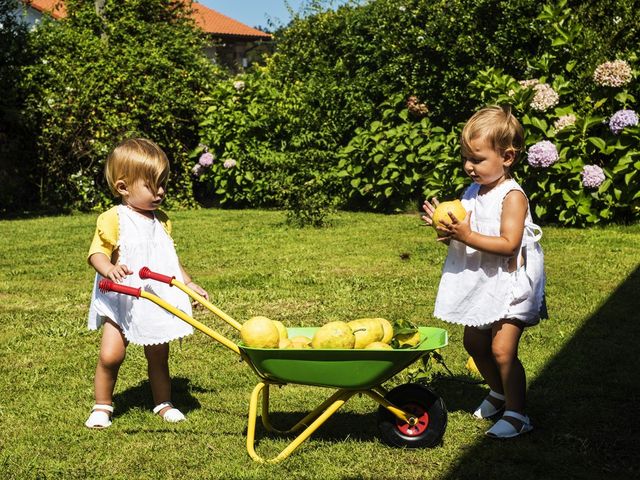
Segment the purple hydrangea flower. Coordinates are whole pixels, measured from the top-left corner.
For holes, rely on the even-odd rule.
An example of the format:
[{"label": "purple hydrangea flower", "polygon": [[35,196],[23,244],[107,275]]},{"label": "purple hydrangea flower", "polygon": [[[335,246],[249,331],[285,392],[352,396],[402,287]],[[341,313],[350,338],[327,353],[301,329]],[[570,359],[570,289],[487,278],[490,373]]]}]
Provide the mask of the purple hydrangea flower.
[{"label": "purple hydrangea flower", "polygon": [[614,134],[618,134],[627,127],[638,125],[638,116],[635,111],[631,110],[624,109],[620,110],[613,114],[609,121],[609,125],[610,129]]},{"label": "purple hydrangea flower", "polygon": [[208,152],[204,152],[200,157],[198,162],[201,166],[206,167],[210,167],[213,163],[214,158],[213,154],[212,154]]},{"label": "purple hydrangea flower", "polygon": [[585,165],[581,173],[582,177],[582,183],[584,187],[591,188],[598,188],[604,181],[606,177],[602,168],[596,165]]},{"label": "purple hydrangea flower", "polygon": [[224,161],[223,166],[225,169],[229,169],[235,167],[236,165],[236,160],[232,159],[228,159]]},{"label": "purple hydrangea flower", "polygon": [[527,160],[530,165],[534,167],[548,167],[558,161],[559,155],[556,146],[550,141],[545,140],[537,143],[530,147],[527,156]]}]

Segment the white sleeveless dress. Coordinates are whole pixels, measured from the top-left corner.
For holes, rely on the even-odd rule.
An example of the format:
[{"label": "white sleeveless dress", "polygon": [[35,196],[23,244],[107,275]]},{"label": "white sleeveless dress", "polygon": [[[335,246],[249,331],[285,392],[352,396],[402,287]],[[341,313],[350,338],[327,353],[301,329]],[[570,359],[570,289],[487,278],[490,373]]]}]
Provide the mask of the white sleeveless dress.
[{"label": "white sleeveless dress", "polygon": [[[505,318],[515,318],[530,326],[539,323],[543,303],[545,280],[543,253],[539,241],[542,235],[541,229],[533,223],[529,208],[526,216],[522,244],[516,270],[512,272],[507,271],[510,258],[476,250],[456,240],[451,240],[442,274],[435,305],[434,316],[448,322],[488,329],[492,323]],[[471,213],[471,229],[479,233],[492,236],[500,236],[500,222],[503,200],[511,190],[524,191],[514,180],[508,179],[482,196],[478,194],[480,185],[474,184],[467,188],[461,200],[466,211]]]},{"label": "white sleeveless dress", "polygon": [[[145,265],[154,271],[183,280],[179,262],[173,241],[157,218],[149,219],[121,204],[117,209],[119,224],[119,263],[127,265],[134,273],[126,277],[122,284],[143,289],[158,296],[173,306],[192,316],[192,311],[189,297],[176,287],[149,279],[141,280],[137,272]],[[88,319],[88,328],[94,330],[99,329],[105,317],[110,319],[118,325],[129,342],[141,345],[152,345],[165,343],[192,334],[194,328],[147,299],[111,292],[104,293],[99,290],[98,283],[103,277],[96,273]]]}]

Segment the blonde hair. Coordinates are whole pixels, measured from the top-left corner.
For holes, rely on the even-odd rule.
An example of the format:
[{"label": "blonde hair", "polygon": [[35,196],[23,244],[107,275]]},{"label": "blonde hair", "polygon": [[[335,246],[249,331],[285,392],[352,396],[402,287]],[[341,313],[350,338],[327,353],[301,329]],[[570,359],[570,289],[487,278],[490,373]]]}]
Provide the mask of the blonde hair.
[{"label": "blonde hair", "polygon": [[116,197],[120,196],[116,188],[116,182],[123,181],[130,186],[139,181],[145,181],[149,186],[157,191],[166,185],[169,176],[170,166],[166,155],[158,145],[148,139],[140,138],[133,138],[122,141],[107,157],[105,168],[105,177],[111,191]]},{"label": "blonde hair", "polygon": [[468,120],[463,129],[461,136],[461,151],[464,158],[468,157],[471,152],[470,142],[477,138],[486,138],[492,146],[493,150],[503,155],[511,149],[514,153],[514,159],[512,166],[516,163],[518,157],[524,146],[524,131],[522,126],[512,113],[509,106],[489,106],[478,111]]}]

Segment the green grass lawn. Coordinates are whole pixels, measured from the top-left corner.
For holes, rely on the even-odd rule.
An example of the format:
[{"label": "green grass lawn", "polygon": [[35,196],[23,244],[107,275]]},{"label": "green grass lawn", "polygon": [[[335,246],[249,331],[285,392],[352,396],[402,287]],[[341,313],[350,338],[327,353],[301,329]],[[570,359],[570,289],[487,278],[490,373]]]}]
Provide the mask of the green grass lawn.
[{"label": "green grass lawn", "polygon": [[[474,420],[470,413],[486,392],[467,375],[460,328],[431,318],[445,248],[434,241],[434,231],[421,227],[417,215],[388,216],[343,212],[334,217],[332,228],[294,229],[284,226],[282,212],[199,210],[173,213],[174,237],[184,266],[210,294],[213,303],[241,322],[260,313],[290,326],[317,326],[329,321],[378,316],[448,329],[450,345],[441,351],[455,377],[449,377],[439,365],[432,386],[444,399],[449,411],[449,423],[442,445],[434,449],[408,450],[386,447],[377,436],[376,403],[365,397],[353,399],[283,463],[272,465],[252,462],[245,449],[249,396],[258,378],[235,354],[200,333],[172,345],[171,364],[175,402],[187,415],[188,421],[172,426],[153,414],[142,348],[131,345],[116,387],[114,424],[105,431],[91,431],[82,426],[92,404],[92,382],[101,334],[85,329],[93,272],[84,260],[95,226],[95,214],[0,221],[0,468],[0,478],[198,478],[370,478],[374,479],[543,478],[630,478],[640,474],[637,457],[638,434],[640,307],[640,226],[585,229],[545,228],[543,240],[547,263],[549,320],[525,332],[520,352],[528,374],[530,415],[536,429],[531,434],[507,443],[484,438],[489,422]],[[291,425],[327,397],[330,389],[294,385],[272,389],[272,419],[277,427]],[[287,439],[268,434],[258,426],[257,453],[272,458],[289,443]],[[195,318],[232,336],[234,331],[201,310]],[[406,372],[387,384],[392,386],[406,379]]]}]

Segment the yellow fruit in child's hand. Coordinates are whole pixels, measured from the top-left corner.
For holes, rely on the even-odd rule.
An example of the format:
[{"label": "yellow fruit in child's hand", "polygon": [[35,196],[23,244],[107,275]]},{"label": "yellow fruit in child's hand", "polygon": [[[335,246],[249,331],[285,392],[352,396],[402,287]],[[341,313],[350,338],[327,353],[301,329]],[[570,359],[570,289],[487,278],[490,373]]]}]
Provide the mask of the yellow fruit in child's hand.
[{"label": "yellow fruit in child's hand", "polygon": [[350,349],[354,348],[355,340],[354,334],[350,327],[347,323],[340,321],[334,321],[326,324],[319,328],[315,333],[312,339],[311,346],[315,349]]},{"label": "yellow fruit in child's hand", "polygon": [[263,316],[257,316],[251,318],[244,323],[241,328],[240,334],[243,342],[246,346],[256,348],[278,348],[280,337],[278,330],[273,321]]},{"label": "yellow fruit in child's hand", "polygon": [[403,334],[399,334],[395,336],[395,340],[396,339],[400,348],[407,347],[414,347],[418,345],[421,339],[419,330],[413,333]]},{"label": "yellow fruit in child's hand", "polygon": [[282,341],[282,339],[287,339],[288,337],[288,333],[286,328],[282,322],[276,320],[272,320],[279,332],[279,337]]},{"label": "yellow fruit in child's hand", "polygon": [[464,220],[466,216],[466,212],[460,200],[454,200],[452,201],[441,202],[436,208],[432,217],[432,224],[434,228],[450,224],[452,221],[449,212],[450,212],[460,221]]},{"label": "yellow fruit in child's hand", "polygon": [[384,342],[380,341],[377,342],[373,342],[367,345],[364,349],[389,350],[393,350],[393,348],[388,344]]},{"label": "yellow fruit in child's hand", "polygon": [[480,374],[479,370],[478,370],[474,360],[473,357],[470,356],[467,361],[465,365],[466,369],[472,373],[475,374],[480,375]]}]

